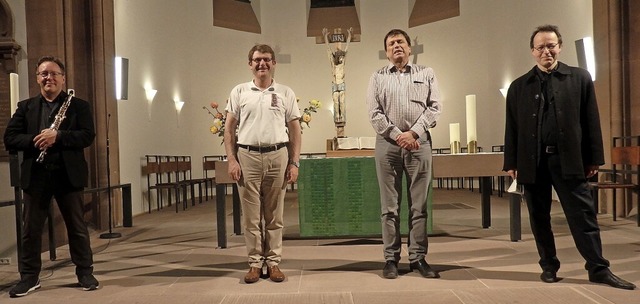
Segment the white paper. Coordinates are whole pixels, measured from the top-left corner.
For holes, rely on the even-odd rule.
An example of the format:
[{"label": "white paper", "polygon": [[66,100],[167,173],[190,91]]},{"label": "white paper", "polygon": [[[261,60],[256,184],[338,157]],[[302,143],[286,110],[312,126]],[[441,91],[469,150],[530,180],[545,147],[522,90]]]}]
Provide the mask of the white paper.
[{"label": "white paper", "polygon": [[524,195],[524,189],[522,185],[519,185],[516,179],[514,179],[514,180],[507,190],[508,193]]}]

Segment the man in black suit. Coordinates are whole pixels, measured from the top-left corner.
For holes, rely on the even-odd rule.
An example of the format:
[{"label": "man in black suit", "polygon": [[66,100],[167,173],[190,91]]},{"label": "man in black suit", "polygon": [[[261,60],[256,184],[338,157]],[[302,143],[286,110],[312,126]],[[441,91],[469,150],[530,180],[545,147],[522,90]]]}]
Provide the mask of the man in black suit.
[{"label": "man in black suit", "polygon": [[[95,136],[93,117],[89,102],[76,98],[72,98],[65,115],[57,130],[50,128],[58,112],[68,96],[62,89],[65,82],[65,66],[59,59],[49,56],[39,58],[36,68],[36,75],[40,90],[40,95],[19,102],[15,113],[10,120],[4,135],[4,142],[7,150],[24,152],[21,168],[21,186],[24,192],[24,225],[22,239],[22,257],[19,264],[21,280],[10,292],[10,297],[20,297],[40,288],[39,274],[41,270],[41,250],[43,226],[50,207],[51,197],[55,198],[67,229],[71,259],[76,266],[76,273],[79,284],[84,290],[96,290],[100,284],[93,275],[93,259],[88,230],[83,218],[82,189],[87,186],[88,167],[82,150],[92,144]],[[36,161],[43,150],[47,152],[41,163]]]},{"label": "man in black suit", "polygon": [[540,257],[539,263],[542,269],[541,280],[547,283],[559,282],[556,274],[561,264],[557,256],[550,218],[552,185],[558,195],[577,249],[586,261],[585,266],[591,282],[606,284],[616,288],[635,289],[635,285],[616,276],[609,270],[609,261],[603,257],[599,226],[597,222],[595,205],[586,179],[596,175],[600,165],[604,164],[604,155],[598,110],[593,83],[588,72],[582,69],[569,66],[557,60],[562,48],[562,38],[557,27],[552,25],[544,25],[535,29],[530,39],[531,53],[537,64],[527,73],[515,80],[510,86],[507,96],[504,162],[504,170],[519,183],[524,185],[525,198],[528,206],[531,227]]}]

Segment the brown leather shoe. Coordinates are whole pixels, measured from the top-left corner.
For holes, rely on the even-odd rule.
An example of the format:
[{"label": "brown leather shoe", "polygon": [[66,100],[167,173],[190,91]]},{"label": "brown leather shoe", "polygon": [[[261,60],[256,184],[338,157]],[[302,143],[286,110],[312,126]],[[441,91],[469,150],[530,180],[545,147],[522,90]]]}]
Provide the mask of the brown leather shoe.
[{"label": "brown leather shoe", "polygon": [[267,268],[269,277],[273,282],[281,282],[285,280],[285,276],[281,271],[277,265],[273,266],[270,266]]},{"label": "brown leather shoe", "polygon": [[262,274],[262,268],[252,267],[251,266],[248,272],[245,276],[244,279],[245,283],[249,283],[248,284],[257,282],[260,278]]}]

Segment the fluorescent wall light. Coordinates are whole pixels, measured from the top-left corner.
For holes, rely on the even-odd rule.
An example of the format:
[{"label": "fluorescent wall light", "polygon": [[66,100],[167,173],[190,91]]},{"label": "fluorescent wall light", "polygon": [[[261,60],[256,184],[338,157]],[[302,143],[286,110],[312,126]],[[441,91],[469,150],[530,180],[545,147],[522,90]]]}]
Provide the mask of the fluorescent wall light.
[{"label": "fluorescent wall light", "polygon": [[115,70],[116,84],[115,82],[116,90],[116,99],[121,100],[128,100],[128,71],[129,59],[120,57],[115,57]]},{"label": "fluorescent wall light", "polygon": [[588,70],[591,75],[593,81],[597,80],[596,79],[596,66],[595,59],[594,42],[592,37],[585,37],[582,39],[575,41],[578,61],[578,66],[584,69]]}]

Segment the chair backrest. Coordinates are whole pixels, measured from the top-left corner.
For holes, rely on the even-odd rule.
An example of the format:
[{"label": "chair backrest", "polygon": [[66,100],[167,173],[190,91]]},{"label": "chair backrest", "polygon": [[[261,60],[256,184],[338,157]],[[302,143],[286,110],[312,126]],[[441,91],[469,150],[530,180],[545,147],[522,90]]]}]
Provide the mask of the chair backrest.
[{"label": "chair backrest", "polygon": [[611,157],[612,164],[623,165],[640,165],[640,146],[626,146],[624,147],[613,147]]},{"label": "chair backrest", "polygon": [[[628,136],[624,137],[613,137],[613,146],[611,152],[611,160],[613,177],[613,181],[616,181],[616,177],[620,174],[629,177],[629,174],[640,175],[640,136]],[[624,180],[628,179],[623,177]]]}]

